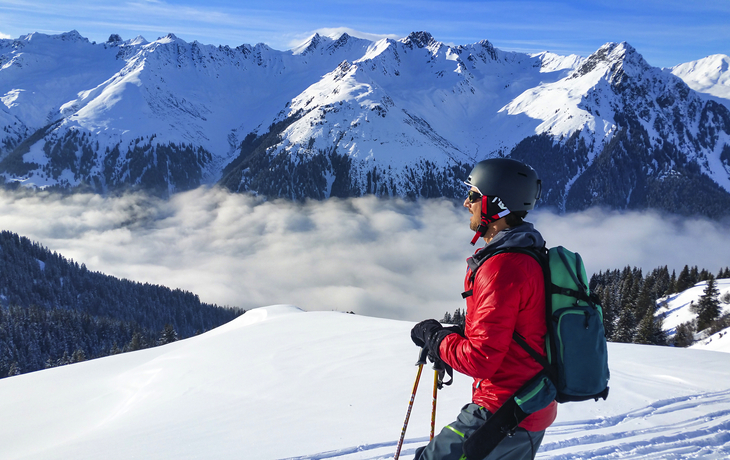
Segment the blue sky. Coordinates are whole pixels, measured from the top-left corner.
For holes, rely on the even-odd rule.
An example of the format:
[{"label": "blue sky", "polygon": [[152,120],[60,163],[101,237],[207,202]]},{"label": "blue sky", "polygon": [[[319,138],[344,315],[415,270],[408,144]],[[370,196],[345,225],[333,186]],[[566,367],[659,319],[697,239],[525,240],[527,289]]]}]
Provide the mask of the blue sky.
[{"label": "blue sky", "polygon": [[33,32],[55,34],[75,29],[92,41],[103,42],[114,32],[126,39],[141,35],[151,41],[171,32],[187,41],[196,40],[205,44],[236,46],[263,42],[278,50],[290,49],[316,31],[346,28],[377,37],[401,38],[413,31],[427,30],[438,40],[448,44],[467,44],[486,39],[502,50],[530,52],[549,51],[565,55],[570,54],[589,55],[605,43],[626,41],[636,48],[652,66],[666,67],[716,54],[730,55],[730,0],[657,0],[567,1],[387,0],[321,0],[313,2],[289,0],[259,0],[255,2],[227,0],[0,0],[0,38],[14,38]]}]

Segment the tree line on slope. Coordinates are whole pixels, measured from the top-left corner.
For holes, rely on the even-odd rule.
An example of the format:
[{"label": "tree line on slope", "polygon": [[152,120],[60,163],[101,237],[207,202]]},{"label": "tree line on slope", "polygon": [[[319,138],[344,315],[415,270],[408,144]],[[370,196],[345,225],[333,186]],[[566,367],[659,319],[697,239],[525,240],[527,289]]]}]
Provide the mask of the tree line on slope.
[{"label": "tree line on slope", "polygon": [[[589,283],[591,290],[597,294],[600,299],[604,315],[604,323],[607,339],[613,342],[678,346],[686,347],[692,344],[698,335],[710,335],[730,326],[730,314],[721,315],[720,303],[730,303],[730,293],[720,297],[716,284],[716,279],[730,279],[730,268],[721,269],[716,276],[707,270],[685,265],[677,276],[675,270],[670,274],[667,266],[656,268],[644,277],[641,268],[631,267],[602,271],[592,276]],[[696,304],[690,306],[698,318],[678,326],[674,335],[669,339],[663,327],[663,318],[654,314],[663,304],[659,300],[684,291],[703,281],[708,282],[704,292]],[[441,321],[443,323],[464,325],[466,312],[459,309],[452,313],[446,312]]]},{"label": "tree line on slope", "polygon": [[4,231],[0,233],[0,378],[98,357],[160,345],[201,333],[226,323],[244,312],[240,309],[222,307],[201,302],[198,296],[186,291],[117,278],[93,271],[12,232]]}]

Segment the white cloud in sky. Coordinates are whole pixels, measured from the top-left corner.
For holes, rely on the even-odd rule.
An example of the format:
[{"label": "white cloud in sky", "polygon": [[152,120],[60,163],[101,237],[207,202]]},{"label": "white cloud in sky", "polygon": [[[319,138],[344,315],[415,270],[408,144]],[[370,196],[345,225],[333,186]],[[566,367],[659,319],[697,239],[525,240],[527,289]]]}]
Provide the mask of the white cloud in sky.
[{"label": "white cloud in sky", "polygon": [[[436,199],[413,202],[370,197],[297,203],[283,200],[264,201],[248,195],[230,193],[218,188],[201,188],[163,200],[138,193],[115,197],[86,194],[63,196],[49,193],[0,191],[0,228],[21,234],[93,270],[119,277],[193,291],[205,302],[249,308],[280,303],[294,304],[309,310],[336,310],[389,318],[413,320],[435,317],[464,306],[461,297],[466,258],[473,252],[466,211],[452,201]],[[663,264],[679,271],[686,263],[713,271],[730,264],[730,236],[723,224],[703,219],[682,220],[653,213],[600,211],[596,209],[562,216],[539,210],[529,216],[551,245],[563,245],[582,254],[589,272],[637,265],[647,272]]]}]

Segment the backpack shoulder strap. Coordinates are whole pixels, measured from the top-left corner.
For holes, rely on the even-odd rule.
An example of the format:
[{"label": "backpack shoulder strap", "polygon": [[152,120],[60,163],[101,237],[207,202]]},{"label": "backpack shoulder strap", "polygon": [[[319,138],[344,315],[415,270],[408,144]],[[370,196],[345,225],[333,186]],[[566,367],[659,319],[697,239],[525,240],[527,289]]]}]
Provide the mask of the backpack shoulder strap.
[{"label": "backpack shoulder strap", "polygon": [[[550,307],[552,302],[552,294],[557,293],[560,288],[553,283],[551,277],[549,258],[549,250],[544,246],[540,248],[509,248],[509,252],[514,252],[526,254],[532,256],[538,263],[541,266],[544,278],[545,304],[545,316],[547,332],[550,335],[550,326],[552,319],[552,308]],[[541,365],[553,382],[557,382],[557,373],[555,367],[544,357],[527,343],[525,339],[518,333],[514,330],[513,338],[531,357]],[[545,344],[550,343],[550,346],[554,347],[554,341],[551,340]],[[554,356],[555,349],[548,352]]]},{"label": "backpack shoulder strap", "polygon": [[[504,252],[506,248],[489,251],[485,251],[483,250],[478,252],[466,260],[468,267],[470,271],[470,279],[473,283],[476,273],[483,263],[493,256],[499,253]],[[473,294],[473,289],[462,292],[461,297],[465,299]]]},{"label": "backpack shoulder strap", "polygon": [[[544,246],[540,248],[510,247],[506,247],[490,251],[481,251],[472,256],[467,259],[467,264],[471,273],[470,278],[472,282],[475,278],[476,274],[478,270],[487,260],[495,255],[503,253],[520,253],[530,255],[540,264],[544,272],[546,267],[549,267],[548,262],[548,249]],[[461,293],[463,299],[473,295],[473,289]],[[546,284],[546,290],[549,285]]]}]

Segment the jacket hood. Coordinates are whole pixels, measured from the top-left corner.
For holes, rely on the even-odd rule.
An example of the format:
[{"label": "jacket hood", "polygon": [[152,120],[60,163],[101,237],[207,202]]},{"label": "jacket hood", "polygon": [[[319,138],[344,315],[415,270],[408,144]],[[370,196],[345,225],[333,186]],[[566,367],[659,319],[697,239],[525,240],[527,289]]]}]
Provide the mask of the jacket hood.
[{"label": "jacket hood", "polygon": [[505,229],[500,232],[479,252],[487,250],[491,252],[500,249],[510,247],[516,247],[529,248],[533,247],[540,248],[544,246],[545,242],[541,234],[535,229],[533,223],[525,222],[518,226]]}]

